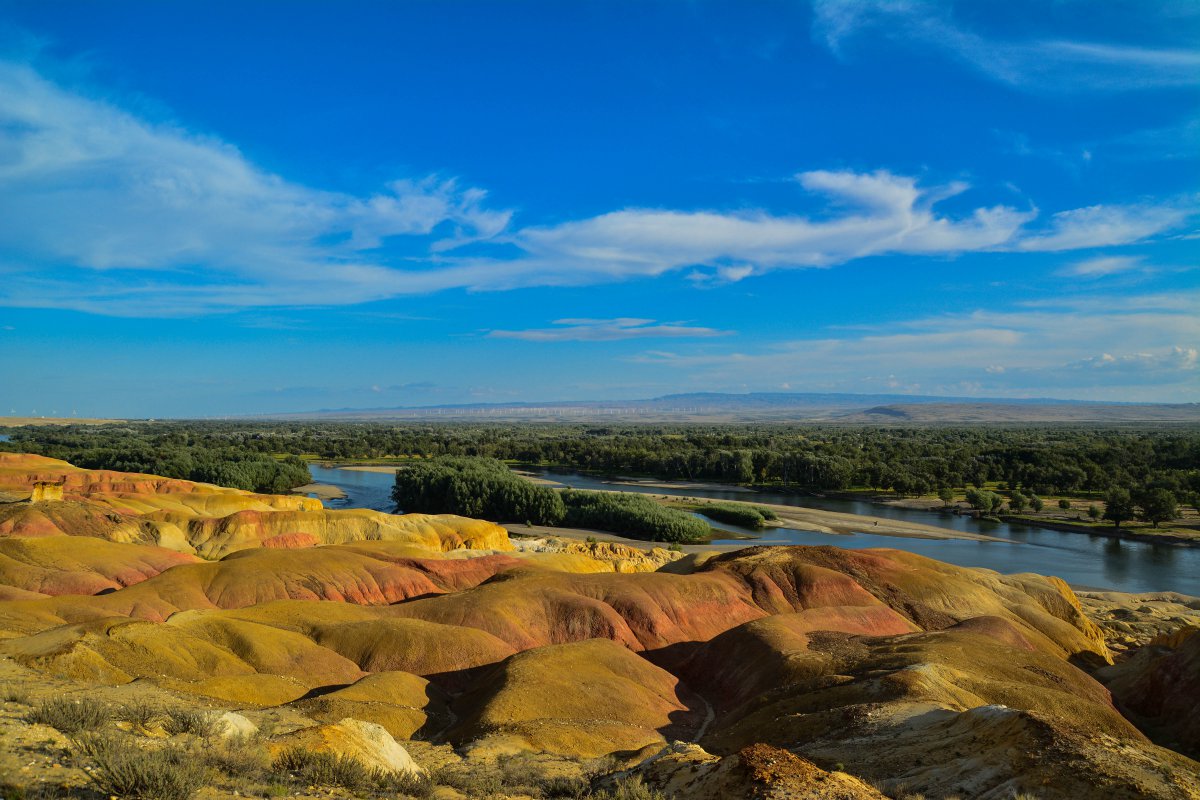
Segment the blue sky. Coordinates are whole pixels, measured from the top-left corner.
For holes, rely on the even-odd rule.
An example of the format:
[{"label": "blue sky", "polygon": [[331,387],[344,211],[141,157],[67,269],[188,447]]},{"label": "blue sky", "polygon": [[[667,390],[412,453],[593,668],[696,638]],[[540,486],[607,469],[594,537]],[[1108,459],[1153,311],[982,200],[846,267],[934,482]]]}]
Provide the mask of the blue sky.
[{"label": "blue sky", "polygon": [[469,402],[638,398],[683,391],[830,391],[1200,402],[1200,6],[1193,2],[679,2],[0,2],[0,351],[6,367],[0,414],[179,416]]}]

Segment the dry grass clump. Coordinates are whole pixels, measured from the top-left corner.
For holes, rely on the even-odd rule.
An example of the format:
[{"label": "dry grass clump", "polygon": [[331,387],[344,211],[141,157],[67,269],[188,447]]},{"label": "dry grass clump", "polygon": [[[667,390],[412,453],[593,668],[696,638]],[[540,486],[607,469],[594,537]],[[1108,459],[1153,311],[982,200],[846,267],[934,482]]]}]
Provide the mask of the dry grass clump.
[{"label": "dry grass clump", "polygon": [[618,779],[613,789],[609,791],[603,791],[590,796],[595,800],[666,800],[665,796],[660,792],[646,785],[640,775]]},{"label": "dry grass clump", "polygon": [[125,704],[116,710],[116,718],[121,721],[127,722],[147,729],[163,715],[160,708],[144,700],[136,700]]},{"label": "dry grass clump", "polygon": [[247,737],[235,736],[214,742],[205,747],[201,755],[205,763],[219,772],[237,778],[240,782],[255,783],[267,781],[271,765],[270,756],[258,737]]},{"label": "dry grass clump", "polygon": [[57,698],[40,702],[24,717],[27,722],[46,725],[66,734],[71,735],[98,729],[112,720],[113,716],[111,710],[97,700],[86,698],[75,700]]},{"label": "dry grass clump", "polygon": [[433,784],[428,778],[370,768],[355,758],[323,751],[316,751],[301,747],[292,747],[281,752],[270,766],[273,772],[286,774],[294,780],[311,786],[342,788],[354,793],[379,793],[393,796],[397,794],[425,798],[432,793]]},{"label": "dry grass clump", "polygon": [[0,689],[0,701],[22,704],[28,704],[29,698],[29,694],[25,688],[16,684],[5,684]]},{"label": "dry grass clump", "polygon": [[494,765],[473,765],[469,767],[461,766],[440,770],[432,778],[436,785],[449,787],[469,797],[489,797],[495,795],[518,795],[543,800],[569,800],[592,797],[588,782],[582,778],[562,776],[545,776],[533,762],[521,756],[503,758]]},{"label": "dry grass clump", "polygon": [[217,717],[210,712],[187,709],[173,709],[166,712],[164,729],[169,735],[189,734],[202,738],[208,738],[214,735],[217,729]]},{"label": "dry grass clump", "polygon": [[88,734],[76,738],[77,749],[94,763],[96,768],[89,775],[102,793],[108,796],[141,798],[145,800],[187,800],[206,783],[208,775],[206,767],[180,750],[172,747],[157,749],[144,749],[125,739],[109,735]]}]

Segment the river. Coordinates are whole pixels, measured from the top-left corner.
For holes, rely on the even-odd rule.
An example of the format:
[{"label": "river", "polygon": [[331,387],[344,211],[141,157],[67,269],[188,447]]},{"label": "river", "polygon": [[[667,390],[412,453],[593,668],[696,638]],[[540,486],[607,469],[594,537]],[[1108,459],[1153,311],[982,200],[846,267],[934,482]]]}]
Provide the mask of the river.
[{"label": "river", "polygon": [[[785,494],[732,492],[691,488],[680,490],[613,484],[591,476],[538,470],[540,477],[572,488],[622,490],[663,495],[677,495],[797,506],[904,520],[1001,538],[1005,542],[912,539],[863,533],[843,536],[780,528],[764,531],[755,542],[718,538],[714,543],[831,545],[854,549],[877,547],[901,549],[962,566],[989,568],[1004,573],[1031,572],[1055,575],[1075,586],[1131,592],[1171,591],[1200,596],[1200,548],[1149,543],[1050,530],[934,512],[898,508],[851,500],[833,500]],[[394,474],[311,466],[314,482],[336,485],[346,493],[346,498],[326,503],[329,508],[370,508],[387,512],[394,509],[390,497]],[[723,529],[737,531],[732,525],[720,524]]]}]

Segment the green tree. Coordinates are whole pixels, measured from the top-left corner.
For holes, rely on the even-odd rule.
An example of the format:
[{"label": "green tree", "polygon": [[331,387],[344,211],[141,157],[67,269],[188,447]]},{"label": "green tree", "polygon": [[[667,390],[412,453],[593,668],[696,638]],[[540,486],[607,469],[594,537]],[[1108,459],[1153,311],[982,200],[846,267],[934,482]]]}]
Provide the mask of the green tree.
[{"label": "green tree", "polygon": [[1102,514],[1101,510],[1097,506],[1093,504],[1088,506],[1087,512],[1089,516],[1093,521],[1097,521],[1101,518]]},{"label": "green tree", "polygon": [[1029,499],[1022,493],[1014,490],[1010,493],[1009,506],[1013,512],[1020,513],[1025,509]]},{"label": "green tree", "polygon": [[1071,504],[1070,500],[1063,498],[1064,499],[1059,499],[1057,504],[1059,509],[1066,510],[1071,510]]},{"label": "green tree", "polygon": [[1119,528],[1121,523],[1134,518],[1135,506],[1128,490],[1120,487],[1113,487],[1105,494],[1105,507],[1103,518],[1113,522],[1115,527]]},{"label": "green tree", "polygon": [[945,506],[949,506],[953,504],[955,499],[955,494],[950,488],[944,487],[938,490],[938,496]]},{"label": "green tree", "polygon": [[1151,522],[1156,529],[1160,522],[1168,522],[1178,517],[1178,506],[1176,496],[1167,489],[1157,488],[1145,493],[1139,500],[1140,518],[1145,521]]},{"label": "green tree", "polygon": [[1040,512],[1044,509],[1045,504],[1041,497],[1032,494],[1029,501],[1031,507],[1034,512]]}]

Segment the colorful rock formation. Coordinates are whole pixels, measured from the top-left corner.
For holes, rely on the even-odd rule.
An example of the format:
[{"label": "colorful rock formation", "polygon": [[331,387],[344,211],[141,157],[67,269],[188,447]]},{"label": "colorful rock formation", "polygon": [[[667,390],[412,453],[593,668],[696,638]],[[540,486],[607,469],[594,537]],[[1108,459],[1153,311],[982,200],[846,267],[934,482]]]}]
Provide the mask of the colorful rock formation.
[{"label": "colorful rock formation", "polygon": [[[0,488],[10,496],[39,482],[62,481],[64,499],[0,503],[0,654],[21,667],[74,684],[146,688],[249,714],[273,710],[295,723],[272,743],[386,755],[387,769],[416,772],[402,741],[446,742],[480,762],[516,753],[545,752],[579,760],[611,755],[650,784],[683,797],[843,798],[869,800],[903,792],[999,799],[1026,792],[1042,797],[1178,798],[1200,796],[1200,765],[1147,739],[1118,707],[1183,749],[1194,746],[1200,635],[1167,637],[1125,663],[1112,666],[1111,629],[1091,622],[1071,589],[1055,578],[964,569],[896,550],[844,550],[833,547],[756,547],[703,558],[637,553],[615,546],[511,543],[503,527],[456,517],[327,510],[311,500],[265,496],[149,476],[79,470],[47,458],[0,457]],[[1097,669],[1119,700],[1086,671]]]}]

